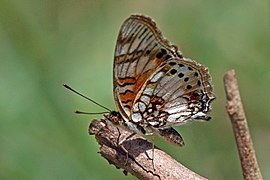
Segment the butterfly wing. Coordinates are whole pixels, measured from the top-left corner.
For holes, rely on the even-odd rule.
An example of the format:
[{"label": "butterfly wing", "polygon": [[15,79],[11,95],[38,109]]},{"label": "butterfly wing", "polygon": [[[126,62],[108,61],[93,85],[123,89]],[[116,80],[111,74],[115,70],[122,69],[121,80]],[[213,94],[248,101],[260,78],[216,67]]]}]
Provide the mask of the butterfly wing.
[{"label": "butterfly wing", "polygon": [[114,94],[116,103],[119,111],[123,118],[127,121],[131,118],[131,109],[134,104],[134,100],[144,84],[162,63],[173,57],[182,57],[180,51],[178,51],[176,46],[172,45],[164,38],[154,22],[151,18],[140,15],[131,15],[122,25],[119,33],[115,50],[114,61]]},{"label": "butterfly wing", "polygon": [[144,126],[151,126],[158,129],[167,128],[175,125],[179,125],[193,119],[195,120],[199,119],[206,120],[211,119],[207,114],[211,109],[210,105],[211,101],[215,98],[211,84],[211,76],[210,76],[207,68],[200,64],[192,60],[184,58],[172,58],[161,64],[151,76],[144,84],[140,91],[137,95],[132,108],[131,120]]}]

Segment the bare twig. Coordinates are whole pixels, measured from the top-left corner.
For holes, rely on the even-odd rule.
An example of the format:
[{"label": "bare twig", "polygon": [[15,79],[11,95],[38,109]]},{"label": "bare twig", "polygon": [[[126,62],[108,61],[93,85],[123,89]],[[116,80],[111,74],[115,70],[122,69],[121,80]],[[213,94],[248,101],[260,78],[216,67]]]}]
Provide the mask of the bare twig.
[{"label": "bare twig", "polygon": [[154,152],[154,161],[155,171],[153,168],[152,159],[152,144],[139,135],[132,136],[132,133],[121,128],[113,126],[109,121],[105,119],[99,120],[93,120],[89,127],[89,134],[95,135],[97,141],[100,145],[100,151],[101,155],[118,168],[124,169],[124,173],[129,172],[135,176],[140,179],[197,179],[201,180],[206,179],[185,167],[179,163],[166,153],[155,147]]},{"label": "bare twig", "polygon": [[255,152],[252,141],[251,136],[249,132],[247,121],[245,115],[238,88],[237,80],[235,76],[235,72],[236,71],[232,70],[227,72],[224,76],[224,82],[225,90],[227,97],[227,104],[226,108],[231,120],[232,125],[237,145],[241,163],[243,175],[244,179],[254,179],[258,180],[262,179],[262,178],[256,158]]}]

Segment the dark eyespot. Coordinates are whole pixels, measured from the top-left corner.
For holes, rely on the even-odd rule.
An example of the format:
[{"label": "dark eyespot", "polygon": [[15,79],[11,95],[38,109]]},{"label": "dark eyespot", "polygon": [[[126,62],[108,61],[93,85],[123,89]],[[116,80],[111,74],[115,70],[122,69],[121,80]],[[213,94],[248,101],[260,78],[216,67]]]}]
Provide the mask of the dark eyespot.
[{"label": "dark eyespot", "polygon": [[[167,60],[171,58],[171,55],[166,55],[165,60]],[[175,64],[176,64],[176,63],[175,62]]]},{"label": "dark eyespot", "polygon": [[183,64],[179,64],[179,67],[184,67],[184,65]]},{"label": "dark eyespot", "polygon": [[166,50],[162,48],[161,51],[162,54],[165,55],[167,54],[167,51]]},{"label": "dark eyespot", "polygon": [[151,52],[151,50],[147,50],[146,53],[148,56]]},{"label": "dark eyespot", "polygon": [[178,76],[180,78],[184,77],[184,74],[183,73],[179,73]]},{"label": "dark eyespot", "polygon": [[197,85],[200,86],[201,86],[201,82],[202,81],[198,80]]},{"label": "dark eyespot", "polygon": [[170,72],[172,75],[178,72],[177,71],[176,69],[172,69]]},{"label": "dark eyespot", "polygon": [[187,77],[183,80],[186,82],[190,79]]},{"label": "dark eyespot", "polygon": [[169,62],[169,65],[173,66],[176,65],[176,62]]},{"label": "dark eyespot", "polygon": [[162,50],[161,48],[159,53],[157,53],[156,58],[160,59],[161,58],[168,53],[167,52],[166,50],[162,48]]},{"label": "dark eyespot", "polygon": [[198,77],[198,72],[195,72],[194,75],[196,77]]},{"label": "dark eyespot", "polygon": [[188,67],[188,70],[192,71],[194,70],[190,67]]},{"label": "dark eyespot", "polygon": [[161,57],[162,59],[163,54],[164,53],[160,52],[156,54],[156,58],[160,59]]},{"label": "dark eyespot", "polygon": [[193,87],[191,85],[187,85],[186,87],[187,89],[191,89]]}]

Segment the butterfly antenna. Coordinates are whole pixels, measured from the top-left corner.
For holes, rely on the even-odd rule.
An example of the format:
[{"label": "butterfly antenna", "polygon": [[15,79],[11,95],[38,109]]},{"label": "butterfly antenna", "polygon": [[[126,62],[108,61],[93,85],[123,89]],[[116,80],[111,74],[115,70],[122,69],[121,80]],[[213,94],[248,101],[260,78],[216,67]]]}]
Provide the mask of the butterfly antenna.
[{"label": "butterfly antenna", "polygon": [[[63,84],[64,87],[68,89],[82,97],[88,100],[97,105],[110,112],[112,111],[108,108],[102,105],[91,99],[86,96],[85,96],[77,91],[73,89],[69,86],[67,84]],[[77,114],[90,114],[88,113],[82,113],[84,112],[80,113],[80,111],[78,111],[79,113]]]},{"label": "butterfly antenna", "polygon": [[109,113],[107,112],[97,112],[93,113],[80,111],[76,110],[75,113],[78,114],[82,114],[91,115],[102,114]]}]

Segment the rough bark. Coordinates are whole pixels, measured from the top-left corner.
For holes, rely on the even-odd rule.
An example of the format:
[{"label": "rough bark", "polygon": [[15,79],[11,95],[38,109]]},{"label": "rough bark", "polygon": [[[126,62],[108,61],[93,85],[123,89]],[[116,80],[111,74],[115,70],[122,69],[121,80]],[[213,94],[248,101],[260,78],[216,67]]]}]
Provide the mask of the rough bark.
[{"label": "rough bark", "polygon": [[236,71],[232,70],[227,72],[224,76],[224,84],[225,90],[227,97],[227,103],[226,108],[230,118],[233,129],[234,134],[237,145],[238,151],[240,158],[242,170],[243,175],[244,179],[251,180],[255,179],[258,180],[263,179],[257,162],[252,140],[249,130],[246,117],[244,111],[240,96],[240,92],[239,92],[237,80],[235,76],[235,72]]},{"label": "rough bark", "polygon": [[95,135],[97,141],[100,145],[100,154],[110,162],[108,163],[114,164],[118,168],[123,168],[125,174],[128,172],[140,179],[187,179],[197,179],[202,180],[206,178],[204,178],[187,168],[175,160],[170,156],[161,150],[156,147],[154,149],[154,157],[152,162],[153,145],[138,134],[132,135],[133,133],[125,130],[120,127],[116,127],[112,125],[109,121],[105,119],[99,120],[93,120],[89,127],[89,135]]}]

